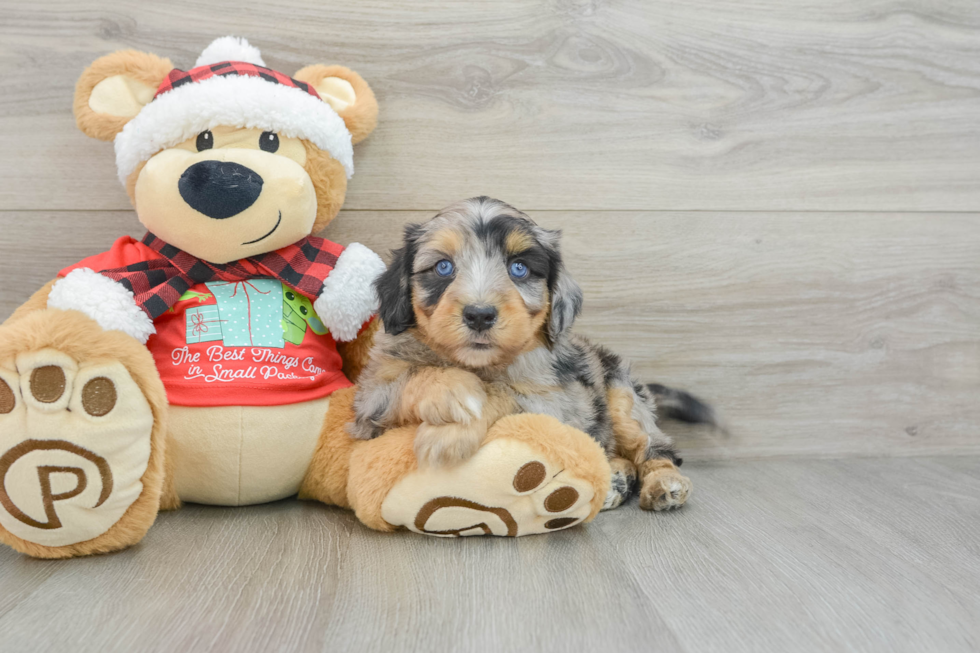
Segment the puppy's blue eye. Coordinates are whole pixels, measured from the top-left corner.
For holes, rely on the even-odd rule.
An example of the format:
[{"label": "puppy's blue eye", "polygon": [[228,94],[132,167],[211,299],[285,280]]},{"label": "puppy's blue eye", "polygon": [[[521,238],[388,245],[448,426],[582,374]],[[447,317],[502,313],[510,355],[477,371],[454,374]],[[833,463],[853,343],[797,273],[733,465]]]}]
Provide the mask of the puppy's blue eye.
[{"label": "puppy's blue eye", "polygon": [[524,278],[528,275],[529,271],[527,267],[524,263],[519,261],[516,261],[510,264],[510,273],[512,277],[519,278]]},{"label": "puppy's blue eye", "polygon": [[439,276],[446,277],[452,274],[454,270],[453,262],[444,259],[438,262],[435,267],[436,272]]}]

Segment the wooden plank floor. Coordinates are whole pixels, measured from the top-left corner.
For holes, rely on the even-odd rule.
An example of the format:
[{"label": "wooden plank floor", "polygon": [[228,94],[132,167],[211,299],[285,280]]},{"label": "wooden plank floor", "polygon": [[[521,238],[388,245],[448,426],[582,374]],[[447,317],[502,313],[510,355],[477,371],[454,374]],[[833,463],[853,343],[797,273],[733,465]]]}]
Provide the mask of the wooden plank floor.
[{"label": "wooden plank floor", "polygon": [[379,534],[363,528],[346,511],[291,501],[240,509],[194,507],[161,516],[141,546],[115,555],[70,561],[34,561],[0,549],[0,650],[7,651],[358,651],[723,651],[727,653],[774,651],[976,651],[980,644],[980,458],[953,458],[826,461],[753,461],[691,465],[695,493],[689,505],[675,514],[645,514],[633,504],[601,516],[591,525],[552,535],[517,539],[440,540],[409,534]]}]

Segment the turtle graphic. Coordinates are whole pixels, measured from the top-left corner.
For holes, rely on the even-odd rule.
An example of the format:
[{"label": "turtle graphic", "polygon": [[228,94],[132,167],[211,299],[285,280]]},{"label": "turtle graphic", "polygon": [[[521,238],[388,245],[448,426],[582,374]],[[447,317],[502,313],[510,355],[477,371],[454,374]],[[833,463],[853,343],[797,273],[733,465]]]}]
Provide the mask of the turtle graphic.
[{"label": "turtle graphic", "polygon": [[283,316],[282,323],[285,340],[295,345],[301,345],[308,326],[316,335],[324,335],[329,331],[319,318],[313,308],[312,303],[309,299],[284,286],[283,291]]}]

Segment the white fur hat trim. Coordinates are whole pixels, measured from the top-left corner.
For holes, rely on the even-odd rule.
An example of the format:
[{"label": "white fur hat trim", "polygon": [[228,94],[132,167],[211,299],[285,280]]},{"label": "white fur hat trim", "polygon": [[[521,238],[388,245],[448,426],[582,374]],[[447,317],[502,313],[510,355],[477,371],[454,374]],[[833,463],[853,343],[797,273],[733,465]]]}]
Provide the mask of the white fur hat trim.
[{"label": "white fur hat trim", "polygon": [[[351,135],[343,120],[328,103],[300,89],[271,82],[255,76],[235,75],[222,76],[216,75],[203,80],[181,85],[158,96],[148,104],[123,128],[114,140],[118,177],[123,184],[141,162],[146,161],[162,149],[172,147],[206,130],[219,126],[255,128],[309,141],[342,164],[349,179],[354,173]],[[215,45],[224,53],[227,42],[218,38],[202,55],[203,59]],[[239,44],[259,52],[242,39]]]}]

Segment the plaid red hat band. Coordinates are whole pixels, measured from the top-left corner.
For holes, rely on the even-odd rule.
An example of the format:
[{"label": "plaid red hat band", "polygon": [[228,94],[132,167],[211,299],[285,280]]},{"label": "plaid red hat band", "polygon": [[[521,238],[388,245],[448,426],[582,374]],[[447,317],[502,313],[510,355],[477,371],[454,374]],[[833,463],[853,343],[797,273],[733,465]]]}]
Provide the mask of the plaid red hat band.
[{"label": "plaid red hat band", "polygon": [[258,77],[266,81],[305,91],[317,99],[321,99],[318,93],[309,84],[292,78],[266,67],[246,62],[226,61],[214,64],[199,66],[187,71],[174,68],[159,86],[155,94],[154,99],[167,92],[189,83],[200,82],[215,76],[222,76],[237,75]]}]

